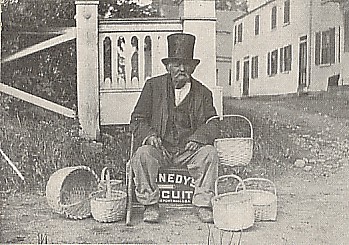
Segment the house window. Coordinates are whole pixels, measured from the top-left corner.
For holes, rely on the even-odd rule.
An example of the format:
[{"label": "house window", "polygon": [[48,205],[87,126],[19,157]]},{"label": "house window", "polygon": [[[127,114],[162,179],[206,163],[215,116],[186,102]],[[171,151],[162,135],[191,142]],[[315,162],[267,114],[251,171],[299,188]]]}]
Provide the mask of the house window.
[{"label": "house window", "polygon": [[268,63],[267,69],[267,73],[269,76],[273,76],[273,75],[277,74],[278,60],[278,49],[277,49],[273,51],[268,53],[268,58],[267,65]]},{"label": "house window", "polygon": [[235,77],[237,82],[238,81],[240,80],[240,61],[236,61],[236,74],[235,75],[237,76]]},{"label": "house window", "polygon": [[277,24],[277,8],[275,5],[272,9],[271,18],[271,29],[275,29]]},{"label": "house window", "polygon": [[255,35],[259,35],[260,29],[260,17],[261,16],[257,15],[255,17]]},{"label": "house window", "polygon": [[236,25],[235,28],[235,38],[234,42],[235,41],[234,43],[238,43],[236,42],[241,43],[242,41],[242,23],[240,23],[237,28],[237,31],[236,29]]},{"label": "house window", "polygon": [[335,28],[330,28],[329,30],[321,32],[317,32],[315,35],[315,63],[316,65],[325,64],[331,64],[335,63]]},{"label": "house window", "polygon": [[258,56],[254,56],[253,58],[252,56],[252,62],[251,73],[251,77],[252,79],[257,78],[258,78]]},{"label": "house window", "polygon": [[280,54],[280,72],[286,72],[291,70],[292,58],[292,46],[290,45],[287,46],[280,49],[280,51],[279,56]]},{"label": "house window", "polygon": [[290,0],[286,0],[284,3],[284,24],[286,24],[290,23]]}]

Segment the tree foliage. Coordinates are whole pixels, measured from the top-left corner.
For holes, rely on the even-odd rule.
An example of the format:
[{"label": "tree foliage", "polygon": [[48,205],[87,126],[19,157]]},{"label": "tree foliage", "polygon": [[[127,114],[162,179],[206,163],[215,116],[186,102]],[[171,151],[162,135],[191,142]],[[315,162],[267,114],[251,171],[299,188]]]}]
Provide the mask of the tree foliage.
[{"label": "tree foliage", "polygon": [[216,9],[219,10],[226,10],[231,11],[236,10],[247,11],[247,1],[245,0],[216,0]]},{"label": "tree foliage", "polygon": [[[2,74],[2,82],[47,99],[71,108],[76,106],[76,55],[75,42],[71,41],[4,64],[1,70]],[[2,58],[30,46],[34,44],[53,37],[53,35],[45,33],[45,31],[54,30],[60,27],[64,27],[75,26],[75,0],[4,0],[2,18],[3,23],[2,42]],[[157,16],[157,10],[149,5],[141,6],[130,0],[100,0],[98,12],[101,18],[135,18]]]}]

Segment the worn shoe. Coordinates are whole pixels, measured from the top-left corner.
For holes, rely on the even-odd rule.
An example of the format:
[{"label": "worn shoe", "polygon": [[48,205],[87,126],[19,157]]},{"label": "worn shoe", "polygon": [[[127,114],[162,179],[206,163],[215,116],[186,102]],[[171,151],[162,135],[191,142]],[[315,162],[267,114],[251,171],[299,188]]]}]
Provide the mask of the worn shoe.
[{"label": "worn shoe", "polygon": [[159,215],[160,217],[159,210],[159,204],[155,204],[151,205],[146,205],[145,208],[143,219],[144,222],[153,223],[158,223],[159,221]]},{"label": "worn shoe", "polygon": [[198,218],[204,223],[214,223],[213,216],[212,208],[208,207],[197,207],[197,210],[196,208]]}]

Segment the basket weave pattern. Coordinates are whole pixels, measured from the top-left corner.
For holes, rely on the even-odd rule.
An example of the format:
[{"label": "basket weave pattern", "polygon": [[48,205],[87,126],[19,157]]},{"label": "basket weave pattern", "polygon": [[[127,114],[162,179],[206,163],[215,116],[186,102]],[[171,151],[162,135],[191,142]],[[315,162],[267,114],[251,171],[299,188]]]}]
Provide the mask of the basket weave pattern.
[{"label": "basket weave pattern", "polygon": [[94,219],[100,222],[113,222],[118,221],[124,219],[126,213],[126,209],[127,195],[124,191],[116,190],[111,190],[111,198],[106,198],[106,191],[99,191],[91,194],[91,209],[92,215]]},{"label": "basket weave pattern", "polygon": [[252,156],[253,140],[249,138],[227,138],[223,139],[215,139],[215,146],[217,150],[220,161],[220,163],[224,165],[235,166],[244,166],[251,162]]},{"label": "basket weave pattern", "polygon": [[[243,181],[246,188],[246,192],[250,194],[252,198],[253,205],[255,210],[255,221],[275,221],[277,216],[277,200],[276,189],[275,184],[271,181],[267,179],[261,178],[248,178]],[[241,185],[236,188],[241,190]]]},{"label": "basket weave pattern", "polygon": [[90,201],[90,194],[97,190],[98,176],[89,168],[85,166],[77,166],[73,167],[68,167],[60,169],[51,175],[46,187],[46,196],[48,204],[56,213],[62,214],[71,219],[83,219],[91,216]]}]

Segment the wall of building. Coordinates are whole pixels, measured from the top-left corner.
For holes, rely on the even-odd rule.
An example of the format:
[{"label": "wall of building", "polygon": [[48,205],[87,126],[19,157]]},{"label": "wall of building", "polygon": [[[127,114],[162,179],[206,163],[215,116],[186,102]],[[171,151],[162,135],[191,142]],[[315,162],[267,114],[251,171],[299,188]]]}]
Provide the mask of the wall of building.
[{"label": "wall of building", "polygon": [[216,72],[217,78],[217,85],[223,87],[223,96],[232,96],[232,90],[230,89],[231,79],[231,70],[232,66],[231,62],[232,56],[231,58],[232,51],[233,41],[234,19],[239,16],[240,16],[244,13],[240,11],[216,11],[216,15],[217,19],[216,24],[216,44],[217,68]]},{"label": "wall of building", "polygon": [[[340,34],[343,35],[342,14],[337,3],[330,3],[322,4],[321,1],[317,1],[313,0],[313,20],[312,25],[313,33],[312,38],[313,42],[312,49],[312,61],[311,80],[309,88],[310,91],[323,91],[327,90],[328,78],[341,73],[341,61],[343,53],[343,46]],[[335,61],[333,64],[319,65],[315,65],[315,33],[318,32],[328,31],[330,27],[331,28],[335,28]]]},{"label": "wall of building", "polygon": [[[327,89],[327,83],[328,77],[337,73],[340,71],[339,57],[340,43],[339,33],[341,16],[339,12],[338,5],[334,4],[326,5],[321,5],[321,0],[291,0],[290,7],[290,23],[284,23],[284,0],[275,0],[253,10],[241,18],[236,19],[235,26],[238,26],[241,22],[243,26],[243,33],[242,42],[238,42],[233,46],[232,57],[232,83],[231,88],[233,97],[241,97],[243,88],[243,65],[244,61],[249,61],[250,65],[249,96],[262,95],[271,95],[293,93],[299,92],[299,65],[300,37],[305,38],[308,46],[307,53],[307,58],[311,60],[311,64],[308,60],[306,89],[317,91]],[[315,32],[327,30],[331,27],[336,27],[336,49],[338,52],[335,65],[325,65],[314,67],[314,61],[315,49],[314,44],[315,36]],[[292,45],[292,62],[290,71],[280,73],[280,49],[288,45]],[[268,53],[278,48],[278,69],[277,74],[271,75],[267,75],[268,59]],[[251,79],[251,58],[257,55],[259,60],[258,78]],[[276,28],[271,29],[271,14],[273,6],[277,6],[277,21]],[[255,16],[260,15],[260,30],[259,35],[255,35]],[[240,79],[236,82],[236,61],[240,60]],[[312,30],[310,36],[310,27]]]},{"label": "wall of building", "polygon": [[[251,67],[251,57],[258,56],[259,61],[258,78],[250,79],[249,96],[260,95],[268,95],[290,93],[297,92],[298,84],[298,66],[299,38],[307,34],[308,30],[308,19],[306,13],[308,7],[306,2],[300,1],[291,1],[290,18],[290,24],[284,24],[283,18],[283,0],[272,1],[268,4],[251,12],[243,18],[236,21],[236,26],[242,23],[243,27],[243,35],[242,42],[233,46],[233,73],[232,92],[234,96],[238,97],[242,96],[243,62],[249,59]],[[277,74],[270,76],[267,74],[268,56],[268,52],[287,46],[292,44],[292,62],[291,71],[282,73],[279,72],[279,66]],[[271,29],[271,11],[275,5],[277,8],[277,21],[276,28]],[[260,28],[259,35],[255,35],[255,16],[260,15]],[[240,79],[236,82],[236,68],[235,66],[238,59],[241,65],[240,72]]]}]

